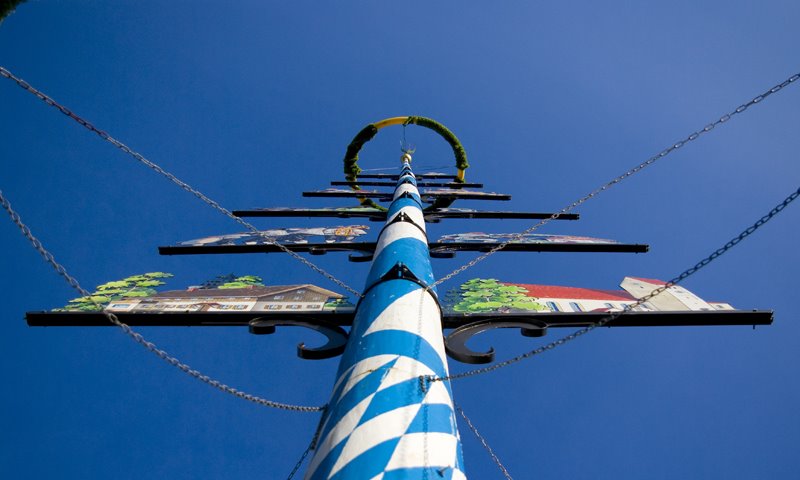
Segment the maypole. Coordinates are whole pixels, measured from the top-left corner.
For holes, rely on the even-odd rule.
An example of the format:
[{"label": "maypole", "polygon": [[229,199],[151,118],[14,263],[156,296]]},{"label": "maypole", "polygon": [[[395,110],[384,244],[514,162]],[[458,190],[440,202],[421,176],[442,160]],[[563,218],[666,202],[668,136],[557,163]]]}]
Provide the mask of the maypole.
[{"label": "maypole", "polygon": [[[450,380],[493,371],[557,347],[598,327],[762,325],[772,324],[772,311],[738,310],[725,303],[705,301],[677,285],[759,228],[800,195],[797,191],[723,247],[668,282],[627,276],[618,291],[501,282],[495,279],[471,279],[454,292],[454,301],[443,312],[434,287],[496,252],[646,252],[649,246],[578,236],[531,233],[551,220],[577,220],[579,215],[568,212],[706,131],[697,132],[590,193],[557,213],[486,211],[450,207],[455,200],[510,200],[510,195],[465,189],[484,185],[465,181],[466,152],[456,136],[442,124],[421,116],[390,117],[362,128],[348,146],[344,159],[345,182],[330,182],[352,188],[302,192],[305,197],[357,197],[361,206],[340,208],[269,208],[230,211],[0,67],[0,73],[50,104],[249,230],[245,232],[202,238],[158,249],[164,255],[284,252],[360,298],[355,310],[340,294],[310,284],[266,286],[255,276],[238,277],[227,288],[207,286],[132,296],[129,287],[140,282],[148,287],[163,283],[152,279],[172,276],[161,272],[139,275],[98,286],[94,294],[83,289],[30,232],[0,193],[0,200],[14,222],[44,258],[82,294],[63,308],[47,312],[27,312],[26,319],[30,326],[116,326],[164,360],[197,379],[234,396],[269,407],[306,412],[324,412],[309,450],[314,451],[305,480],[373,480],[466,479]],[[163,351],[129,328],[140,326],[222,326],[246,326],[253,334],[271,334],[277,326],[304,326],[326,335],[328,343],[316,348],[297,345],[300,358],[323,359],[343,354],[329,402],[325,407],[287,404],[247,394],[203,374]],[[413,175],[410,150],[403,152],[400,174],[364,174],[359,181],[358,153],[362,146],[388,125],[413,125],[431,129],[451,145],[455,159],[456,174],[429,173]],[[494,328],[519,329],[524,336],[540,337],[552,328],[580,328],[571,334],[494,365],[449,376],[446,355],[464,363],[492,363],[495,351],[475,352],[466,346],[470,337]],[[239,217],[361,217],[386,222],[375,243],[352,241],[369,227],[349,226],[260,230]],[[448,218],[536,219],[540,222],[516,234],[462,233],[428,240],[425,224]],[[297,253],[325,254],[330,251],[351,251],[350,261],[373,261],[362,295]],[[484,252],[480,256],[435,282],[429,258],[451,258],[460,251]],[[794,81],[796,75],[710,125],[714,126]],[[394,188],[394,192],[365,190],[359,184]],[[322,236],[325,242],[309,242],[307,238]],[[388,210],[371,199],[390,203]]]},{"label": "maypole", "polygon": [[384,227],[379,236],[362,298],[358,305],[348,343],[342,358],[327,410],[321,423],[315,452],[306,474],[306,479],[464,479],[463,461],[449,381],[422,383],[421,376],[447,377],[448,370],[442,333],[441,311],[434,289],[428,287],[434,283],[421,200],[411,166],[411,154],[407,150],[402,157],[402,166]]}]

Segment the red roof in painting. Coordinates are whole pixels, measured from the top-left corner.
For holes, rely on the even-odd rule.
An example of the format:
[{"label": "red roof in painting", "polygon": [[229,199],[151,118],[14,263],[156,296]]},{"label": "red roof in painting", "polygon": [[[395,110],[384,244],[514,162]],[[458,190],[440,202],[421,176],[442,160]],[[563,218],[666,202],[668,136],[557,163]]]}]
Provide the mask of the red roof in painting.
[{"label": "red roof in painting", "polygon": [[630,278],[654,285],[665,285],[666,283],[667,282],[661,280],[644,278],[638,277],[628,277]]},{"label": "red roof in painting", "polygon": [[528,290],[529,296],[549,298],[580,299],[595,300],[635,301],[635,298],[623,290],[604,290],[544,285],[528,284],[521,284],[503,283],[507,285],[514,285],[522,287]]}]

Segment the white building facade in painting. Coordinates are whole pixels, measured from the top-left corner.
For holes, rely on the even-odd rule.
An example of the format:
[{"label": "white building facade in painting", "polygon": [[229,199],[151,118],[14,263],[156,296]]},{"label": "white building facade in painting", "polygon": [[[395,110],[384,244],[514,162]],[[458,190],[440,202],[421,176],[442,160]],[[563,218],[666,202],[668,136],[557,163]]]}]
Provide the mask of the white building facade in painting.
[{"label": "white building facade in painting", "polygon": [[[666,284],[663,281],[633,277],[626,277],[620,285],[625,290],[605,290],[532,284],[509,284],[525,288],[527,296],[534,298],[550,312],[580,312],[603,311],[619,311]],[[671,286],[665,291],[633,309],[635,311],[693,311],[734,310],[732,306],[726,303],[714,302],[707,302],[683,287]]]},{"label": "white building facade in painting", "polygon": [[344,299],[343,295],[309,284],[302,285],[274,286],[250,286],[242,288],[219,288],[207,289],[192,287],[186,290],[177,290],[161,292],[148,297],[137,297],[113,301],[105,310],[113,312],[166,312],[245,311],[270,312],[313,311],[332,310],[337,308],[331,306]]}]

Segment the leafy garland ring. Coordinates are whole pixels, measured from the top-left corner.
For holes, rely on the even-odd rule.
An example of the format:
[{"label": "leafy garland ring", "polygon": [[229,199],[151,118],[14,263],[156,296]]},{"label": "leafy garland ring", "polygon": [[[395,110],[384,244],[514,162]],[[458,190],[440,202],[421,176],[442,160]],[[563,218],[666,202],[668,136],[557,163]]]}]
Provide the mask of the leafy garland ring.
[{"label": "leafy garland ring", "polygon": [[[440,135],[451,147],[454,153],[457,171],[455,182],[465,183],[465,171],[469,166],[465,150],[456,136],[444,125],[429,118],[417,116],[402,116],[388,118],[365,126],[353,139],[348,146],[344,158],[344,173],[347,181],[356,182],[361,169],[358,165],[358,155],[363,145],[372,139],[382,128],[393,125],[405,125],[413,124],[428,128]],[[455,199],[438,199],[425,210],[432,210],[449,207]],[[368,198],[360,197],[359,201],[362,206],[374,208],[383,211],[387,209]],[[361,190],[360,186],[354,184],[351,188],[356,191]]]}]

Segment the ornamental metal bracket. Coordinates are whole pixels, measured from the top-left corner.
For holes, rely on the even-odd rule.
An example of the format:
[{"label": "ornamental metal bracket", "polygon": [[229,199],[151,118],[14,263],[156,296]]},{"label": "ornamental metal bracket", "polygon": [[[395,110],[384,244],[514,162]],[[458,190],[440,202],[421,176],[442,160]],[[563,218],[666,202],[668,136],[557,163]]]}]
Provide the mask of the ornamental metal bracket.
[{"label": "ornamental metal bracket", "polygon": [[548,325],[544,321],[529,319],[510,320],[506,318],[490,318],[458,327],[445,337],[445,349],[448,356],[460,362],[472,364],[483,364],[493,362],[495,355],[494,350],[491,346],[487,352],[475,352],[466,346],[467,341],[475,335],[490,330],[501,328],[520,328],[520,332],[523,336],[532,337],[541,337],[546,334]]},{"label": "ornamental metal bracket", "polygon": [[447,259],[455,258],[456,252],[454,249],[432,249],[428,252],[430,252],[430,258]]},{"label": "ornamental metal bracket", "polygon": [[361,253],[359,254],[349,254],[347,259],[351,262],[356,263],[360,263],[369,262],[373,260],[374,255],[370,253],[369,254]]},{"label": "ornamental metal bracket", "polygon": [[309,348],[303,343],[297,344],[297,354],[301,359],[318,360],[330,358],[340,355],[344,352],[348,337],[348,333],[339,326],[322,319],[309,319],[273,318],[260,317],[249,321],[249,332],[256,335],[271,334],[275,333],[275,326],[299,326],[308,328],[323,334],[327,337],[327,343],[321,347]]},{"label": "ornamental metal bracket", "polygon": [[[362,295],[362,299],[367,295],[369,291],[379,284],[388,281],[397,280],[399,279],[411,281],[417,284],[426,290],[428,294],[432,297],[441,310],[441,308],[438,296],[434,290],[429,288],[427,284],[413,273],[408,267],[401,262],[398,262],[393,266],[382,276],[368,287],[365,290]],[[360,305],[361,300],[360,298],[359,303]]]},{"label": "ornamental metal bracket", "polygon": [[421,209],[425,208],[424,207],[419,199],[415,198],[410,192],[406,191],[405,191],[397,197],[398,199],[405,198],[406,198],[410,199],[420,206]]},{"label": "ornamental metal bracket", "polygon": [[391,220],[387,222],[379,233],[378,239],[388,227],[396,223],[401,222],[410,223],[422,232],[427,242],[427,233],[425,229],[421,226],[416,223],[406,212],[401,211],[400,213],[394,216]]},{"label": "ornamental metal bracket", "polygon": [[402,262],[398,262],[388,271],[374,284],[370,288],[374,287],[377,283],[399,279],[408,280],[418,284],[423,288],[438,302],[438,297],[434,290],[431,290],[427,284],[422,280]]}]

